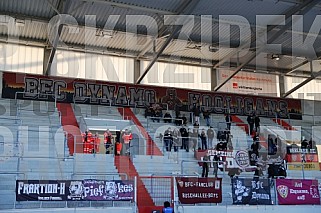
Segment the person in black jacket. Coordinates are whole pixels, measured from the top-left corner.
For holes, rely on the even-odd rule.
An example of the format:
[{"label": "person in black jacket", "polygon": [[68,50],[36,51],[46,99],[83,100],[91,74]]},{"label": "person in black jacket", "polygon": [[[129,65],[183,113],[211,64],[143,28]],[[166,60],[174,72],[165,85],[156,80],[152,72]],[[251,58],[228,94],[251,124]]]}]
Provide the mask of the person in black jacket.
[{"label": "person in black jacket", "polygon": [[252,115],[248,115],[247,120],[247,121],[249,125],[249,133],[251,136],[254,128],[255,119],[254,121],[254,116]]},{"label": "person in black jacket", "polygon": [[171,129],[171,127],[169,127],[164,133],[164,146],[165,144],[166,151],[170,152],[173,144],[173,133]]},{"label": "person in black jacket", "polygon": [[207,137],[204,129],[202,129],[202,131],[200,135],[199,136],[201,140],[202,151],[203,150],[207,150]]},{"label": "person in black jacket", "polygon": [[208,153],[206,152],[205,156],[203,158],[202,173],[202,177],[208,177],[209,167],[209,163],[211,163],[207,161],[210,161],[210,158]]},{"label": "person in black jacket", "polygon": [[182,125],[182,128],[181,126],[180,131],[182,139],[182,144],[181,149],[185,149],[188,153],[189,151],[189,139],[188,141],[189,137],[188,139],[189,135],[188,132],[186,128],[186,126]]},{"label": "person in black jacket", "polygon": [[228,130],[232,130],[231,129],[232,118],[230,114],[228,114],[230,113],[226,114],[225,119],[227,127]]},{"label": "person in black jacket", "polygon": [[215,133],[212,127],[210,127],[207,131],[208,145],[208,147],[209,149],[214,147],[213,142],[215,135]]}]

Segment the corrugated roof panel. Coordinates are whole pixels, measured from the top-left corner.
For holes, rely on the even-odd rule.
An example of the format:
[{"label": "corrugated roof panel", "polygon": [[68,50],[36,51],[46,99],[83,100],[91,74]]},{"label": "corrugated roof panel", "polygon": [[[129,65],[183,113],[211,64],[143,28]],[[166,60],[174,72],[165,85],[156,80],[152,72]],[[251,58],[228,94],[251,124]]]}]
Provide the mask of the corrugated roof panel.
[{"label": "corrugated roof panel", "polygon": [[[266,67],[273,68],[277,69],[275,70],[276,72],[278,68],[281,69],[289,69],[289,71],[293,67],[305,61],[305,59],[298,58],[294,57],[285,56],[281,56],[280,60],[271,59],[270,55],[267,55],[262,53],[255,57],[257,58],[253,60],[248,64],[250,65],[259,67],[260,69]],[[244,59],[241,58],[240,61],[241,64]]]},{"label": "corrugated roof panel", "polygon": [[126,33],[117,32],[114,34],[112,38],[108,38],[100,37],[96,36],[96,30],[94,29],[88,29],[88,30],[86,38],[85,39],[84,28],[80,28],[78,33],[69,33],[66,27],[64,27],[63,30],[62,35],[61,37],[64,42],[77,45],[86,45],[90,47],[105,48],[123,49],[123,50],[127,49],[131,51],[141,51],[145,43],[147,42],[145,37],[139,37],[136,41],[136,37],[132,37],[130,34],[126,35]]},{"label": "corrugated roof panel", "polygon": [[114,1],[126,4],[130,6],[130,5],[139,6],[144,8],[148,8],[153,9],[166,11],[173,12],[177,12],[176,9],[185,1],[183,0],[163,0],[159,1],[151,0],[121,0],[119,1]]},{"label": "corrugated roof panel", "polygon": [[163,54],[167,55],[171,55],[176,57],[180,56],[190,58],[202,59],[203,57],[205,60],[212,61],[210,60],[216,61],[224,57],[234,51],[236,50],[234,49],[223,48],[216,52],[210,52],[207,44],[203,44],[201,48],[193,48],[193,44],[191,45],[190,45],[185,42],[184,42],[176,40],[170,44],[165,50]]},{"label": "corrugated roof panel", "polygon": [[[0,11],[13,13],[16,14],[21,14],[33,16],[44,17],[51,17],[56,14],[55,12],[50,6],[47,1],[43,0],[1,0],[0,3]],[[56,6],[58,2],[58,0],[51,0],[52,4]]]},{"label": "corrugated roof panel", "polygon": [[232,0],[202,0],[195,8],[192,14],[196,14],[200,15],[209,14],[214,16],[214,18],[218,18],[218,15],[239,15],[244,17],[251,23],[255,23],[256,15],[275,15],[282,14],[295,4],[278,1],[270,0],[259,1],[237,0],[238,1]]},{"label": "corrugated roof panel", "polygon": [[28,20],[29,21],[25,21],[25,25],[20,27],[16,27],[15,30],[11,30],[9,31],[6,29],[8,28],[3,25],[0,26],[0,34],[4,35],[8,35],[9,32],[9,36],[18,36],[22,38],[28,38],[33,39],[46,40],[47,36],[47,24],[39,22],[32,21]]},{"label": "corrugated roof panel", "polygon": [[[140,24],[142,25],[149,22],[146,21],[150,19],[153,21],[154,20],[156,24],[149,25],[150,27],[154,27],[155,30],[157,30],[157,27],[161,25],[159,16],[158,18],[156,14],[148,13],[146,12],[133,10],[129,10],[122,8],[110,6],[108,4],[98,3],[96,2],[92,4],[87,3],[81,7],[77,10],[73,11],[71,14],[77,19],[80,24],[85,24],[85,15],[92,15],[96,16],[96,26],[105,27],[105,26],[110,15],[118,15],[120,16],[117,21],[117,25],[116,29],[119,30],[126,31],[126,22],[127,26],[127,29],[133,29],[133,26],[129,25],[126,21],[126,17],[131,21],[135,20],[134,24]],[[140,25],[138,29],[144,29]],[[76,7],[74,4],[71,8]]]}]

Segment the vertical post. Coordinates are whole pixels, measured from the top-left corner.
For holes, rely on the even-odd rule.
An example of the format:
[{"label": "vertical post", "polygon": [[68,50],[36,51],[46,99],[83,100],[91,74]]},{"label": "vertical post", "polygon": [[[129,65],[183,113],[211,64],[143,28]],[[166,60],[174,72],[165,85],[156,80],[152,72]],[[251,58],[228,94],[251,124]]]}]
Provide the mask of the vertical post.
[{"label": "vertical post", "polygon": [[172,189],[174,189],[170,191],[172,191],[172,201],[174,205],[174,210],[175,208],[174,212],[178,212],[178,207],[176,197],[177,199],[176,194],[177,194],[176,189],[176,180],[174,175],[172,178],[171,184],[172,182]]},{"label": "vertical post", "polygon": [[305,179],[304,168],[304,163],[303,161],[301,165],[302,169],[302,178]]},{"label": "vertical post", "polygon": [[134,191],[135,189],[134,193],[134,197],[135,209],[135,213],[137,213],[137,176],[135,176],[134,179],[134,184],[135,186]]}]

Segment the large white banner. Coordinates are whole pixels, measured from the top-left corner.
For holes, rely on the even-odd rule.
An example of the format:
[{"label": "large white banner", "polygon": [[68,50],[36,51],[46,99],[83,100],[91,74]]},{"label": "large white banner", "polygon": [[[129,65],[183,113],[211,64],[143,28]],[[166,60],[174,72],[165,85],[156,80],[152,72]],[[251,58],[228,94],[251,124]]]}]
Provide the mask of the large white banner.
[{"label": "large white banner", "polygon": [[[279,96],[279,86],[278,77],[275,75],[250,72],[240,72],[226,83],[219,91],[224,92],[238,93],[245,94],[263,95],[274,96]],[[217,79],[218,85],[225,81],[229,76],[233,74],[234,71],[229,70],[225,69],[217,69]]]}]

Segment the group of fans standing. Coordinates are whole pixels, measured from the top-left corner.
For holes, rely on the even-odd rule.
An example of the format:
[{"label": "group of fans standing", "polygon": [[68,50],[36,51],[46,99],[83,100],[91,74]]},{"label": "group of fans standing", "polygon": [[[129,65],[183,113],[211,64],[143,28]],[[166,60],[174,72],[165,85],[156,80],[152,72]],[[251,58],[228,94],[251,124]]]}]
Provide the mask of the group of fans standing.
[{"label": "group of fans standing", "polygon": [[[130,143],[133,138],[132,134],[129,129],[125,129],[124,131],[116,132],[115,136],[112,133],[108,128],[104,133],[103,137],[104,139],[105,154],[113,154],[120,155],[123,153],[127,155],[131,154],[130,153]],[[100,137],[97,131],[95,135],[92,135],[92,134],[90,130],[86,130],[83,134],[82,132],[83,153],[91,154],[100,152]]]}]

